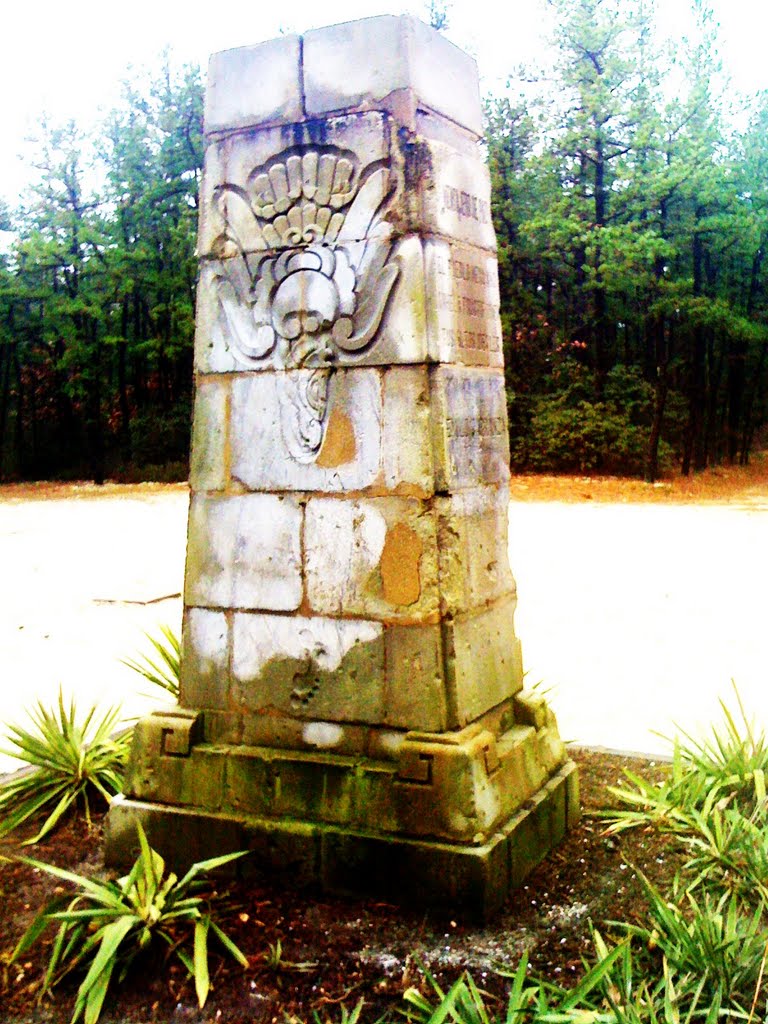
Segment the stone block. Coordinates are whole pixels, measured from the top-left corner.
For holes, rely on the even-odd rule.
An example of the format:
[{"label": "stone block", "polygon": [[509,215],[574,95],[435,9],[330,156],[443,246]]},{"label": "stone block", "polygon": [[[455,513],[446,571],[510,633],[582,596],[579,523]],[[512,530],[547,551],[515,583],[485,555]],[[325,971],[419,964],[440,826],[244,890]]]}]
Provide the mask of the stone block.
[{"label": "stone block", "polygon": [[228,389],[225,383],[214,381],[200,381],[196,387],[190,463],[190,487],[192,491],[220,491],[226,487],[229,475],[227,462],[228,446],[227,426],[228,422]]},{"label": "stone block", "polygon": [[147,716],[136,723],[132,739],[131,750],[126,772],[125,791],[136,795],[145,788],[154,785],[152,779],[157,773],[157,765],[161,758],[175,756],[184,757],[188,756],[191,744],[200,737],[201,729],[200,717],[197,712],[179,708]]},{"label": "stone block", "polygon": [[345,755],[362,755],[367,751],[370,729],[366,726],[318,720],[308,720],[295,718],[288,714],[279,714],[272,711],[263,714],[255,713],[246,716],[244,722],[243,741],[245,745],[283,749],[328,751]]},{"label": "stone block", "polygon": [[510,888],[518,888],[530,872],[565,835],[568,782],[576,767],[572,762],[568,762],[534,794],[521,811],[502,829],[510,844]]},{"label": "stone block", "polygon": [[[173,868],[177,874],[182,874],[194,863],[209,858],[247,849],[247,838],[241,821],[213,813],[206,813],[198,809],[177,808],[145,801],[129,800],[121,795],[113,798],[105,823],[104,854],[106,866],[125,868],[133,864],[139,852],[137,824],[141,824],[150,844]],[[236,861],[229,871],[230,876],[237,871],[241,863]]]},{"label": "stone block", "polygon": [[496,836],[480,847],[363,835],[337,830],[322,830],[322,846],[321,879],[324,889],[346,893],[376,892],[381,898],[395,902],[435,908],[438,913],[482,921],[497,913],[508,893],[508,849],[504,837]]},{"label": "stone block", "polygon": [[392,367],[384,373],[382,412],[382,445],[383,483],[388,491],[425,497],[434,493],[434,469],[432,447],[429,373],[426,366],[413,367]]},{"label": "stone block", "polygon": [[495,737],[476,725],[472,725],[458,733],[409,733],[399,751],[395,793],[400,831],[408,834],[466,842],[482,842],[487,834],[493,831],[501,813],[501,797],[493,779],[499,765],[496,755]]},{"label": "stone block", "polygon": [[449,699],[455,718],[455,725],[462,726],[514,695],[522,686],[522,668],[518,643],[514,633],[514,621],[515,599],[507,599],[477,614],[447,619],[443,623],[443,641]]},{"label": "stone block", "polygon": [[223,805],[227,811],[238,814],[265,816],[269,816],[273,806],[273,779],[269,764],[259,751],[253,751],[245,747],[230,749],[226,764],[226,773],[223,788]]},{"label": "stone block", "polygon": [[[196,324],[194,346],[194,369],[199,374],[213,374],[230,373],[247,368],[239,359],[236,344],[239,334],[251,329],[248,314],[243,318],[232,319],[237,316],[230,306],[229,317],[222,302],[221,279],[219,261],[205,261],[201,263],[196,296]],[[243,287],[249,287],[248,280],[243,279]]]},{"label": "stone block", "polygon": [[381,463],[381,379],[378,371],[371,369],[329,371],[299,370],[291,372],[259,374],[238,377],[232,381],[231,445],[232,449],[232,476],[251,491],[296,490],[334,493],[368,488],[379,479]]},{"label": "stone block", "polygon": [[436,536],[433,517],[424,514],[423,504],[418,500],[393,497],[349,500],[334,498],[311,498],[306,507],[304,542],[305,585],[309,607],[315,614],[361,616],[392,622],[404,619],[409,621],[436,620],[438,607]]},{"label": "stone block", "polygon": [[493,370],[462,368],[454,366],[437,366],[431,372],[431,389],[433,437],[435,451],[436,491],[444,492],[493,484],[506,484],[509,479],[509,444],[504,379],[502,374]]},{"label": "stone block", "polygon": [[352,821],[354,828],[363,831],[396,833],[400,827],[397,809],[397,802],[394,797],[393,782],[397,769],[394,763],[377,764],[367,760],[355,767],[355,783]]},{"label": "stone block", "polygon": [[[448,41],[444,36],[410,16],[379,16],[307,32],[303,38],[303,62],[306,111],[312,117],[348,107],[378,107],[394,94],[407,89],[414,95],[414,106],[427,106],[473,131],[479,137],[482,133],[482,109],[475,61]],[[370,60],[375,51],[376,61]]]},{"label": "stone block", "polygon": [[302,601],[301,535],[302,525],[302,506],[290,496],[270,494],[253,494],[218,496],[195,494],[191,498],[185,583],[185,600],[188,605],[199,606],[290,611],[297,609]]},{"label": "stone block", "polygon": [[[243,736],[244,728],[243,717],[240,713],[232,711],[212,710],[203,711],[203,739],[206,744],[236,746],[243,743]],[[228,676],[225,681],[228,688]]]},{"label": "stone block", "polygon": [[192,742],[202,733],[199,715],[179,709],[171,713],[152,715],[140,720],[135,727],[131,755],[124,788],[127,795],[137,798],[175,805],[199,806],[214,810],[220,809],[224,772],[224,748],[215,748]]},{"label": "stone block", "polygon": [[444,240],[430,239],[425,242],[425,291],[431,355],[435,362],[494,367],[503,367],[502,335],[499,314],[500,304],[496,258],[483,249]]},{"label": "stone block", "polygon": [[288,884],[303,886],[316,882],[320,875],[321,851],[321,832],[317,826],[295,821],[263,821],[245,822],[244,829],[246,847],[250,853],[243,866],[247,869],[251,867],[282,879]]},{"label": "stone block", "polygon": [[[511,727],[496,739],[496,755],[499,763],[493,780],[500,799],[500,822],[506,821],[535,793],[540,789],[547,780],[548,774],[538,760],[538,735],[532,727],[515,725]],[[563,749],[561,761],[566,757]]]},{"label": "stone block", "polygon": [[298,718],[340,723],[349,722],[377,723],[383,716],[384,682],[384,641],[382,624],[373,621],[332,619],[327,617],[283,616],[236,613],[234,617],[232,665],[233,683],[240,706],[250,712],[277,712]]},{"label": "stone block", "polygon": [[496,241],[491,212],[491,193],[489,172],[479,153],[471,155],[435,140],[429,140],[428,145],[431,158],[431,172],[422,189],[422,225],[429,233],[495,253]]},{"label": "stone block", "polygon": [[297,820],[348,824],[353,817],[356,781],[353,760],[339,756],[332,761],[319,755],[288,752],[284,755],[273,754],[270,765],[274,790],[271,812],[274,816]]},{"label": "stone block", "polygon": [[[440,908],[453,917],[484,918],[497,911],[513,887],[518,886],[552,846],[566,825],[567,797],[576,767],[569,761],[502,826],[484,838],[478,835],[470,843],[396,834],[398,819],[391,799],[394,766],[359,764],[350,759],[287,755],[274,759],[274,752],[252,752],[274,771],[274,782],[281,778],[287,807],[303,809],[304,821],[292,817],[270,818],[242,812],[239,819],[229,813],[180,808],[118,797],[113,801],[107,821],[105,859],[109,866],[123,867],[132,862],[137,851],[136,824],[140,821],[153,845],[176,871],[184,871],[192,861],[249,848],[251,855],[228,869],[245,875],[259,869],[279,873],[289,883],[319,882],[325,891],[364,892],[386,899]],[[486,732],[474,725],[459,736],[449,734],[440,741],[413,734],[414,750],[444,748],[450,751],[436,770],[438,776],[470,754],[476,766],[486,772],[493,749]],[[244,783],[257,780],[251,768],[244,775]],[[337,817],[349,817],[355,824],[339,824]]]},{"label": "stone block", "polygon": [[514,707],[515,721],[532,726],[538,730],[544,728],[548,724],[547,703],[544,697],[532,689],[525,689],[516,694],[514,698]]},{"label": "stone block", "polygon": [[[198,289],[195,364],[198,373],[227,373],[245,370],[262,371],[293,369],[308,362],[307,353],[318,353],[317,362],[335,366],[388,365],[422,363],[428,359],[428,341],[423,252],[420,240],[413,235],[395,241],[379,238],[316,247],[300,259],[295,248],[289,260],[274,254],[246,257],[237,253],[225,259],[207,259],[201,272]],[[310,330],[296,331],[294,315],[298,311],[307,318],[300,305],[306,301],[317,305],[319,316]]]},{"label": "stone block", "polygon": [[385,631],[386,694],[382,724],[390,727],[438,732],[447,728],[449,716],[444,676],[441,628],[439,624],[390,626]]},{"label": "stone block", "polygon": [[226,615],[222,612],[198,608],[188,608],[183,616],[180,697],[181,704],[191,708],[227,710],[229,706],[229,627]]},{"label": "stone block", "polygon": [[286,35],[261,44],[222,51],[212,55],[209,62],[204,116],[205,130],[209,133],[274,121],[300,121],[303,115],[301,102],[300,37],[296,35]]},{"label": "stone block", "polygon": [[440,565],[440,594],[441,612],[451,614],[474,611],[515,592],[515,584],[509,567],[507,529],[509,499],[507,487],[480,487],[456,492],[448,497],[435,498],[434,507],[438,522],[438,542]]},{"label": "stone block", "polygon": [[[531,725],[513,725],[499,739],[497,743],[498,756],[503,767],[503,784],[506,790],[505,808],[507,814],[511,814],[540,789],[547,780],[548,774],[538,759],[539,750],[538,733]],[[564,746],[561,750],[560,764],[566,758]]]}]

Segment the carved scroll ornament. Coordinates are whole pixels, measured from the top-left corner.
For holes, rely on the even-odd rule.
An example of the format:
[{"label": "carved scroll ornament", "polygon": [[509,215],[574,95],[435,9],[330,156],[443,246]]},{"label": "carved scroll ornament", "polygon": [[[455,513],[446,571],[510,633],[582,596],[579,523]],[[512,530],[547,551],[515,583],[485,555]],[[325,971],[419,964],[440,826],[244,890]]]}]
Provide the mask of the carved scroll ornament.
[{"label": "carved scroll ornament", "polygon": [[330,378],[335,364],[373,346],[391,292],[400,271],[396,260],[390,260],[392,243],[384,214],[394,189],[390,168],[377,162],[362,170],[356,156],[335,146],[286,149],[250,173],[245,188],[226,183],[215,190],[214,201],[226,227],[213,246],[219,270],[214,282],[234,354],[245,366],[312,372],[280,376],[283,433],[292,455],[301,462],[313,461],[319,452],[325,432]]}]

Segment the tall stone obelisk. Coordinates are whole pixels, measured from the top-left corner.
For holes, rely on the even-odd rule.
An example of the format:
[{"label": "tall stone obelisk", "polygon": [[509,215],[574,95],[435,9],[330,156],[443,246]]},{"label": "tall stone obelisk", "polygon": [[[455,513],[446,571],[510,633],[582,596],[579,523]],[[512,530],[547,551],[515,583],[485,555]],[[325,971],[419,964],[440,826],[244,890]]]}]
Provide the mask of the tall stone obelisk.
[{"label": "tall stone obelisk", "polygon": [[253,863],[284,868],[334,889],[349,887],[491,913],[579,814],[576,776],[545,703],[522,687],[521,656],[513,625],[516,596],[507,556],[508,443],[497,276],[488,173],[478,149],[481,109],[475,61],[411,17],[379,17],[213,55],[206,102],[206,151],[199,231],[200,274],[196,345],[196,383],[180,708],[148,717],[137,728],[125,795],[109,811],[107,856],[125,861],[139,820],[163,854],[180,862],[226,850],[253,848]]}]

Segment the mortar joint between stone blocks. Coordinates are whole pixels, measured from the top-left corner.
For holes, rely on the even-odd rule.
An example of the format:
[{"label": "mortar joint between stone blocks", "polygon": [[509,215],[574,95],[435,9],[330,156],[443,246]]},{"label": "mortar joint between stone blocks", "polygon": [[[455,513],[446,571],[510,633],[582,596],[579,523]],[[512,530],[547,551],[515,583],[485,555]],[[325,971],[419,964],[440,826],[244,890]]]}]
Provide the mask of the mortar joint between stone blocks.
[{"label": "mortar joint between stone blocks", "polygon": [[300,93],[300,105],[303,118],[307,118],[305,81],[304,64],[304,36],[300,34],[298,42],[298,77]]}]

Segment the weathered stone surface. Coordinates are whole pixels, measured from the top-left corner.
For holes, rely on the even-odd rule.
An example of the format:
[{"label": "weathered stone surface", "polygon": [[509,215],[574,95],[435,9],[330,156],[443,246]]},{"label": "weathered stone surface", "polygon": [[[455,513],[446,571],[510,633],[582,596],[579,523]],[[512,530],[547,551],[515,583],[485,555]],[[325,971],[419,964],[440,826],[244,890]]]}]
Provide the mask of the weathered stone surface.
[{"label": "weathered stone surface", "polygon": [[385,632],[386,694],[382,724],[400,728],[438,732],[447,728],[449,716],[443,666],[441,629],[439,624],[418,626],[389,626]]},{"label": "weathered stone surface", "polygon": [[[347,107],[374,106],[400,90],[408,90],[414,95],[413,105],[426,105],[470,129],[478,136],[482,135],[482,113],[475,62],[472,58],[413,17],[381,16],[310,31],[304,35],[303,67],[307,114],[316,116]],[[371,47],[375,39],[376,61],[371,61]]]},{"label": "weathered stone surface", "polygon": [[196,297],[196,323],[194,349],[194,361],[195,369],[198,374],[210,374],[231,373],[245,368],[239,363],[234,347],[235,337],[230,328],[219,298],[217,265],[217,261],[208,261],[201,264]]},{"label": "weathered stone surface", "polygon": [[133,862],[137,852],[136,822],[141,821],[153,847],[182,871],[194,861],[219,854],[250,848],[252,855],[232,865],[231,871],[243,874],[266,869],[302,885],[312,880],[331,892],[376,892],[383,898],[424,906],[451,907],[451,913],[466,919],[483,919],[497,912],[512,888],[519,886],[552,847],[555,817],[551,805],[560,787],[567,788],[573,764],[567,765],[538,796],[486,842],[475,845],[357,832],[337,825],[251,817],[245,819],[118,797],[113,801],[107,821],[106,859],[109,866]]},{"label": "weathered stone surface", "polygon": [[269,762],[263,757],[256,756],[246,747],[230,749],[226,762],[226,775],[222,789],[224,806],[229,812],[263,816],[270,816],[273,800],[273,782]]},{"label": "weathered stone surface", "polygon": [[190,486],[193,491],[210,491],[223,490],[226,486],[228,477],[227,464],[228,438],[227,434],[228,416],[228,389],[225,383],[201,381],[196,388],[190,464]]},{"label": "weathered stone surface", "polygon": [[[336,723],[305,722],[305,733],[325,734],[314,750],[271,746],[209,744],[201,741],[200,716],[182,710],[148,717],[140,722],[139,739],[127,773],[126,794],[134,799],[147,799],[176,806],[203,807],[220,812],[343,824],[353,828],[480,843],[548,781],[566,761],[562,744],[557,762],[546,767],[536,755],[541,733],[529,726],[514,726],[498,738],[477,722],[458,732],[409,731],[401,738],[391,756],[378,760],[333,749],[335,739],[342,736],[346,728]],[[560,809],[566,813],[565,789]]]},{"label": "weathered stone surface", "polygon": [[507,482],[509,478],[509,443],[503,375],[495,371],[439,366],[431,374],[431,391],[433,434],[435,448],[436,490],[449,492],[453,490]]},{"label": "weathered stone surface", "polygon": [[276,120],[293,121],[301,119],[300,38],[295,35],[287,35],[259,45],[243,47],[213,54],[209,63],[205,105],[205,128],[208,133]]},{"label": "weathered stone surface", "polygon": [[229,661],[230,633],[227,617],[223,612],[197,608],[189,608],[185,611],[182,633],[180,700],[184,707],[226,710],[229,705]]},{"label": "weathered stone surface", "polygon": [[503,366],[502,340],[499,313],[498,275],[496,259],[486,251],[478,248],[440,240],[430,240],[425,243],[425,266],[426,296],[431,348],[437,362],[496,367]]},{"label": "weathered stone surface", "polygon": [[[379,476],[381,461],[381,377],[377,370],[333,371],[326,381],[316,375],[324,372],[311,370],[239,376],[232,381],[231,459],[233,477],[252,490],[307,490],[329,493],[363,489],[373,484]],[[321,391],[327,386],[327,408],[324,422],[319,421],[317,410],[307,404],[306,394]]]},{"label": "weathered stone surface", "polygon": [[452,614],[476,610],[507,595],[515,594],[515,584],[509,567],[507,550],[508,495],[506,488],[480,487],[456,492],[448,497],[438,497],[434,504],[438,522],[438,544],[440,564],[440,589],[441,611]]},{"label": "weathered stone surface", "polygon": [[496,242],[491,213],[491,197],[489,171],[479,155],[473,157],[435,140],[428,142],[432,163],[432,172],[429,179],[429,186],[422,191],[423,223],[428,230],[449,239],[496,252]]},{"label": "weathered stone surface", "polygon": [[134,863],[140,851],[136,825],[141,824],[152,847],[176,867],[177,872],[183,872],[196,862],[212,857],[247,849],[247,836],[242,821],[216,813],[130,799],[118,794],[111,803],[105,823],[105,864],[109,867],[123,867]]},{"label": "weathered stone surface", "polygon": [[429,372],[426,366],[413,367],[393,367],[384,374],[382,419],[383,449],[383,482],[388,491],[427,497],[434,492],[434,465],[432,443]]},{"label": "weathered stone surface", "polygon": [[227,496],[198,495],[191,497],[185,587],[185,600],[188,605],[285,611],[296,610],[302,602],[302,582],[301,551],[302,507],[295,499],[282,495],[254,494]]},{"label": "weathered stone surface", "polygon": [[341,500],[333,498],[314,498],[307,503],[304,539],[305,575],[308,605],[317,614],[362,616],[391,621],[436,619],[438,608],[437,546],[434,519],[424,515],[421,501],[396,498]]},{"label": "weathered stone surface", "polygon": [[514,636],[513,621],[516,600],[511,598],[476,614],[448,619],[443,622],[443,639],[449,691],[453,698],[457,718],[453,726],[462,726],[472,721],[522,688],[522,661],[519,641]]},{"label": "weathered stone surface", "polygon": [[232,675],[239,705],[252,712],[267,713],[272,709],[301,718],[321,719],[330,722],[379,722],[383,713],[384,675],[383,624],[370,621],[298,616],[292,617],[238,613],[233,617]]},{"label": "weathered stone surface", "polygon": [[[412,235],[384,246],[388,259],[379,301],[372,309],[356,298],[356,291],[363,291],[370,262],[383,256],[364,242],[350,242],[343,246],[316,247],[314,265],[298,273],[289,261],[278,262],[277,256],[207,260],[202,270],[197,299],[196,368],[200,373],[232,373],[245,370],[266,371],[295,368],[292,340],[284,335],[292,333],[292,321],[283,315],[301,297],[300,287],[308,289],[326,323],[301,341],[301,359],[312,345],[331,366],[377,366],[422,363],[428,359],[428,340],[422,244]],[[351,339],[334,339],[333,327],[340,318],[362,327]],[[278,278],[277,286],[254,287],[254,281],[264,273]],[[367,342],[363,337],[372,311],[378,326]]]}]

